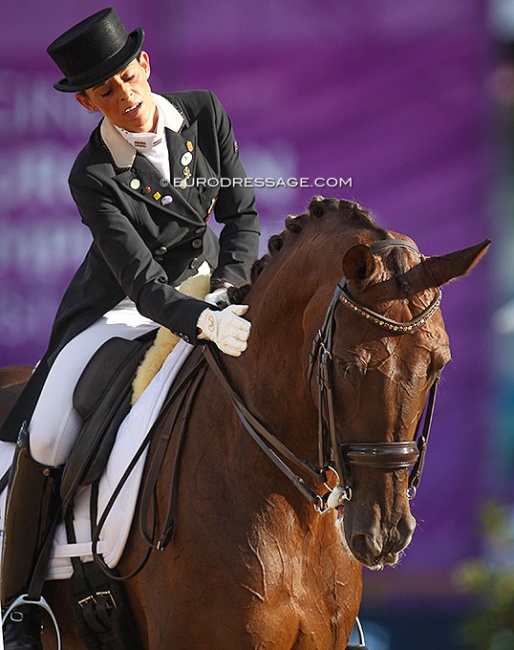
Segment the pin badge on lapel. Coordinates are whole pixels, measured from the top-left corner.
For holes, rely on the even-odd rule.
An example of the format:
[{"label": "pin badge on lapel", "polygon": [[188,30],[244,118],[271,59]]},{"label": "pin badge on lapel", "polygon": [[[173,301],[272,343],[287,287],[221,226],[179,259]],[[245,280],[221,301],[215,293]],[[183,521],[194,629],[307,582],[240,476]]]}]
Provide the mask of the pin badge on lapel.
[{"label": "pin badge on lapel", "polygon": [[205,218],[205,222],[208,222],[210,218],[215,205],[217,200],[217,197],[213,197],[213,198],[208,209],[207,214]]},{"label": "pin badge on lapel", "polygon": [[162,194],[161,196],[160,192],[157,191],[152,195],[153,197],[156,201],[160,199],[161,199]]},{"label": "pin badge on lapel", "polygon": [[191,141],[187,141],[186,143],[186,147],[189,152],[192,152],[194,148],[194,146],[192,142]]},{"label": "pin badge on lapel", "polygon": [[130,181],[130,187],[135,190],[139,189],[141,185],[141,182],[136,178],[135,178]]},{"label": "pin badge on lapel", "polygon": [[186,180],[187,179],[191,178],[191,171],[188,166],[185,166],[183,170],[183,174]]},{"label": "pin badge on lapel", "polygon": [[191,152],[187,151],[187,152],[183,154],[180,160],[181,165],[186,166],[190,164],[192,160],[193,157]]},{"label": "pin badge on lapel", "polygon": [[161,205],[166,206],[172,203],[173,199],[174,198],[168,195],[166,195],[162,197],[161,201]]}]

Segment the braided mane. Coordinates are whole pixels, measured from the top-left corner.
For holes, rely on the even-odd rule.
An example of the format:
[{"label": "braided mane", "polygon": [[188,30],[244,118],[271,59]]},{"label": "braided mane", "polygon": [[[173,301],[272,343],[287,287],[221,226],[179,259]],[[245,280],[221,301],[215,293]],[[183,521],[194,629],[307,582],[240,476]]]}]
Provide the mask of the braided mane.
[{"label": "braided mane", "polygon": [[285,228],[281,233],[272,235],[268,242],[268,252],[253,264],[251,271],[251,278],[250,283],[239,287],[234,287],[229,289],[230,302],[237,303],[243,302],[251,286],[277,253],[283,247],[284,243],[302,232],[305,225],[314,220],[330,214],[339,216],[358,228],[370,229],[376,233],[379,239],[384,239],[389,236],[387,231],[378,226],[371,214],[356,202],[342,199],[330,198],[325,198],[321,196],[315,196],[311,201],[306,212],[296,215],[289,215],[285,221]]}]

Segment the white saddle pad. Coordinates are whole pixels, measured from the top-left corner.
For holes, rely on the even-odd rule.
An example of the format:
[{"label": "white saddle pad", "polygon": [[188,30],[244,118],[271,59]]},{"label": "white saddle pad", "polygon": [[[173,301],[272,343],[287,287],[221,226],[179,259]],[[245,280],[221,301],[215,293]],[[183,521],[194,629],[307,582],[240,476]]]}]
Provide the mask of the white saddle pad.
[{"label": "white saddle pad", "polygon": [[[164,362],[160,369],[121,424],[111,455],[99,484],[98,509],[98,517],[100,517],[125,471],[158,415],[171,385],[182,365],[194,347],[180,340]],[[130,529],[135,509],[146,456],[146,451],[136,465],[129,479],[122,489],[111,511],[101,532],[98,548],[108,566],[112,568],[116,566],[124,550]],[[75,500],[74,512],[77,543],[68,544],[63,523],[57,528],[47,579],[66,579],[72,576],[72,566],[69,558],[78,556],[86,561],[93,559],[92,554],[91,525],[89,513],[90,507],[90,487],[81,489]],[[0,477],[11,465],[15,444],[0,442]],[[3,535],[7,489],[0,496],[0,535]]]}]

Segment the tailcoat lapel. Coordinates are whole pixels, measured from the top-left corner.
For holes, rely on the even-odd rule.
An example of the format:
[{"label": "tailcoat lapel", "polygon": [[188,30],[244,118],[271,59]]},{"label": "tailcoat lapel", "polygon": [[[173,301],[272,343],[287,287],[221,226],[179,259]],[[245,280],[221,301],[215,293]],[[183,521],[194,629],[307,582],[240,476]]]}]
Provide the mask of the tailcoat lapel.
[{"label": "tailcoat lapel", "polygon": [[[162,178],[157,169],[128,143],[111,123],[104,119],[101,124],[101,136],[112,156],[118,171],[114,179],[123,189],[135,199],[142,200],[164,211],[178,219],[195,226],[203,222],[206,215],[206,199],[210,199],[210,194],[218,193],[211,187],[205,187],[208,180],[216,177],[211,167],[198,147],[197,123],[188,124],[183,114],[165,98],[159,95],[154,95],[158,109],[163,116],[169,156],[171,184]],[[197,174],[201,175],[199,183]]]}]

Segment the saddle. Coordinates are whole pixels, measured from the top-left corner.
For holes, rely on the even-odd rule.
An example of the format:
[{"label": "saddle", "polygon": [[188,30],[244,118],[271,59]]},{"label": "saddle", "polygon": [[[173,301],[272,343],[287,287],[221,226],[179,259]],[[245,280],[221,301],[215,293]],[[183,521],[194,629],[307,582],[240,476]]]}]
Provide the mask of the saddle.
[{"label": "saddle", "polygon": [[89,361],[74,391],[73,404],[84,422],[73,450],[65,466],[61,484],[61,496],[64,512],[68,509],[79,486],[90,485],[99,479],[112,449],[118,428],[130,409],[132,392],[132,381],[143,358],[153,343],[155,332],[151,332],[138,339],[132,341],[116,337],[109,340],[101,346]]},{"label": "saddle", "polygon": [[[100,477],[112,449],[119,426],[135,402],[139,398],[180,338],[164,327],[132,340],[115,337],[103,344],[89,361],[75,389],[73,399],[74,407],[81,416],[84,423],[74,448],[66,464],[61,484],[61,496],[65,511],[69,506],[78,486],[93,484]],[[201,299],[209,292],[210,276],[201,274],[186,279],[179,288],[183,294]]]}]

